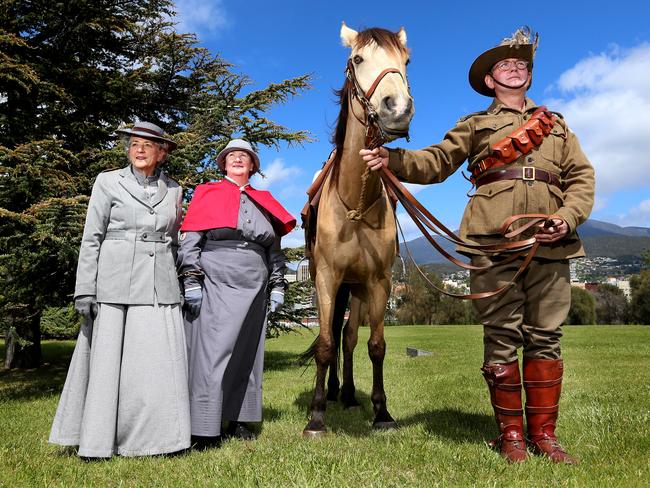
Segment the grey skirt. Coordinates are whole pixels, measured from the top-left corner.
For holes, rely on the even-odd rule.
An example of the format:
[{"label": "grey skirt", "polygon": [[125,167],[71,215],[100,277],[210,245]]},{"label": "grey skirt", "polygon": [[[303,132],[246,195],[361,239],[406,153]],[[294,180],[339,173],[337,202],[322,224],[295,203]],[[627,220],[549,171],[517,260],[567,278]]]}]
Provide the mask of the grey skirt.
[{"label": "grey skirt", "polygon": [[98,314],[92,326],[84,325],[80,332],[50,434],[49,442],[65,446],[79,446],[78,455],[85,457],[109,457],[115,454],[126,456],[142,456],[175,452],[190,447],[190,425],[186,344],[179,305],[121,305],[100,303]]},{"label": "grey skirt", "polygon": [[216,436],[220,434],[222,421],[262,421],[262,390],[264,347],[267,303],[266,293],[268,274],[265,248],[253,243],[230,241],[214,241],[208,240],[203,249],[200,263],[205,273],[203,285],[203,300],[198,317],[191,319],[186,316],[186,332],[189,344],[190,399],[192,434],[200,436]]}]

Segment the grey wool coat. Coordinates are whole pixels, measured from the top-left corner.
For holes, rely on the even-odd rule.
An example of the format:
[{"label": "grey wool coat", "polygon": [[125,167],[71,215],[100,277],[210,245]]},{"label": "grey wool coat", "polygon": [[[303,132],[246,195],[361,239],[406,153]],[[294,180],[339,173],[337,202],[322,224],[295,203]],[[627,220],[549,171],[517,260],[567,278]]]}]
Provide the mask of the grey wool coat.
[{"label": "grey wool coat", "polygon": [[155,295],[159,304],[180,304],[180,289],[175,266],[175,257],[178,246],[178,232],[182,216],[182,189],[178,183],[161,172],[156,193],[152,196],[138,183],[129,166],[118,170],[107,171],[99,174],[93,186],[79,256],[76,279],[75,296],[95,295],[98,302],[133,305],[153,305]]}]

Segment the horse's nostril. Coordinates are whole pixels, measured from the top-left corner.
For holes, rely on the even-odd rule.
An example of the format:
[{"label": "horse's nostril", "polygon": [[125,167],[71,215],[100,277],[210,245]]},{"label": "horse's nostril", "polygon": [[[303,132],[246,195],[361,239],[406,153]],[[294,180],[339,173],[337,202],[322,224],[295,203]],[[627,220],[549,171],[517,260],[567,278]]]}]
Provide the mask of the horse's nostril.
[{"label": "horse's nostril", "polygon": [[392,97],[388,96],[387,96],[382,99],[382,105],[387,109],[391,111],[395,108],[395,103]]},{"label": "horse's nostril", "polygon": [[413,99],[410,97],[409,96],[406,108],[406,112],[411,113],[413,109]]}]

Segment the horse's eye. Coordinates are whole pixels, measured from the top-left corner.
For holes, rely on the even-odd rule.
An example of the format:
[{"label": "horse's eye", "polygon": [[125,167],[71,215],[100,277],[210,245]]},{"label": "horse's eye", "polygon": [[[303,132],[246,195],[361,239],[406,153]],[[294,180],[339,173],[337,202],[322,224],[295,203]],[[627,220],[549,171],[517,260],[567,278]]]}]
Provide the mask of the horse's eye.
[{"label": "horse's eye", "polygon": [[405,63],[406,66],[407,64],[407,67],[410,63],[410,58],[408,58]]},{"label": "horse's eye", "polygon": [[363,58],[359,55],[355,55],[353,58],[353,62],[358,65],[359,64],[363,62]]}]

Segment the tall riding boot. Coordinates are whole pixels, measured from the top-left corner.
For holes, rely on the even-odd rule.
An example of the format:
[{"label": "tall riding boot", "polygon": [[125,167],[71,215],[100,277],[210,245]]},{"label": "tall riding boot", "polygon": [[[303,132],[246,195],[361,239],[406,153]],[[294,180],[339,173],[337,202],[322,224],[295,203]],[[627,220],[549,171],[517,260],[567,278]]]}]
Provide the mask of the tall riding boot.
[{"label": "tall riding boot", "polygon": [[521,397],[521,381],[518,360],[506,364],[486,363],[481,369],[488,385],[492,404],[499,429],[501,435],[490,444],[499,448],[501,455],[510,462],[521,462],[526,460],[528,456],[523,436],[523,413]]},{"label": "tall riding boot", "polygon": [[555,433],[562,383],[563,363],[561,359],[556,360],[524,358],[523,368],[524,384],[526,395],[527,442],[533,452],[538,455],[545,455],[556,463],[578,464],[577,459],[569,454],[559,445]]}]

